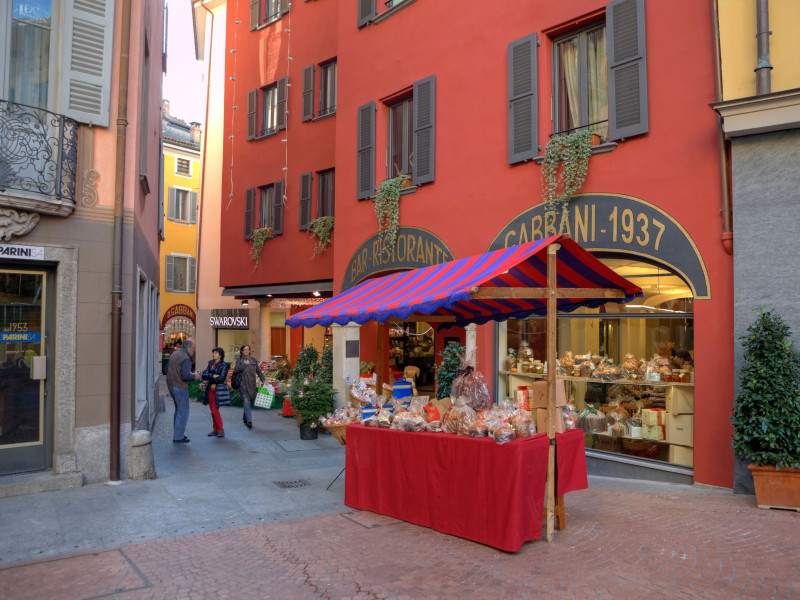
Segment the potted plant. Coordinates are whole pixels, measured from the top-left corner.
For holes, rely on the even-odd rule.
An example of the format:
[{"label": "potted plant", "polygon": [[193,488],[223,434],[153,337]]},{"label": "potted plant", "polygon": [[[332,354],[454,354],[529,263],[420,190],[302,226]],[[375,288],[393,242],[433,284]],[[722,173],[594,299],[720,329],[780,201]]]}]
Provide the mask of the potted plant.
[{"label": "potted plant", "polygon": [[327,247],[331,242],[331,234],[334,228],[334,216],[323,216],[311,221],[308,226],[308,230],[311,236],[316,239],[315,249],[312,258],[318,254],[324,252]]},{"label": "potted plant", "polygon": [[332,384],[320,378],[315,378],[305,385],[302,394],[293,405],[300,418],[300,438],[306,440],[318,438],[319,418],[333,411],[334,407],[334,389]]},{"label": "potted plant", "polygon": [[459,344],[451,343],[446,345],[440,353],[442,360],[437,369],[435,377],[436,383],[436,398],[439,399],[449,397],[452,383],[462,365],[458,355],[464,352],[465,348]]},{"label": "potted plant", "polygon": [[378,223],[379,240],[382,248],[390,248],[394,245],[399,224],[399,205],[400,191],[410,179],[409,175],[401,174],[396,177],[386,179],[379,184],[374,200],[375,206],[375,212]]},{"label": "potted plant", "polygon": [[551,205],[551,210],[555,213],[560,208],[561,218],[559,226],[559,233],[563,232],[568,222],[568,200],[579,191],[585,180],[588,170],[588,165],[594,134],[586,129],[566,135],[554,135],[550,140],[545,148],[542,161],[543,172],[542,173],[543,201]]},{"label": "potted plant", "polygon": [[757,505],[763,508],[775,507],[800,509],[800,355],[793,345],[790,329],[779,316],[759,307],[757,320],[739,338],[744,348],[745,364],[739,372],[740,390],[735,402],[732,420],[734,431],[732,444],[736,455],[752,462],[749,466],[753,476]]}]

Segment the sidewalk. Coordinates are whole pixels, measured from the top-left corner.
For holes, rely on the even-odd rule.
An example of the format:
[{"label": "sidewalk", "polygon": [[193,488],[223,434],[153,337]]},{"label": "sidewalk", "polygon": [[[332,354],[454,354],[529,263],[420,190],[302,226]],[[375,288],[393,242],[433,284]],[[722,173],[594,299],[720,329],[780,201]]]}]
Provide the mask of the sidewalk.
[{"label": "sidewalk", "polygon": [[[160,417],[153,440],[159,480],[110,486],[101,484],[0,501],[0,588],[4,600],[112,598],[116,600],[162,599],[449,598],[659,598],[795,598],[800,596],[800,513],[757,509],[753,498],[715,489],[591,478],[590,489],[566,495],[567,527],[551,542],[529,541],[519,553],[511,554],[387,517],[349,509],[343,505],[344,475],[326,492],[325,488],[344,465],[344,451],[330,435],[313,442],[300,441],[293,419],[282,419],[276,411],[256,411],[252,432],[242,426],[240,409],[223,408],[226,438],[219,440],[204,436],[210,428],[207,408],[193,403],[188,432],[191,444],[171,445],[171,407]],[[291,482],[304,487],[280,487],[274,482]]]}]

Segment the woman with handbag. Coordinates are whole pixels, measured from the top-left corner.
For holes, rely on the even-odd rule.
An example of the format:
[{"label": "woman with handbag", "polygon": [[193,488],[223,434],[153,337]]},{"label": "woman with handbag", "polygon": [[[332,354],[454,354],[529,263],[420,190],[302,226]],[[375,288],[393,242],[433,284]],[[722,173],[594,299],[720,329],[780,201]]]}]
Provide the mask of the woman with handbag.
[{"label": "woman with handbag", "polygon": [[219,410],[219,406],[230,405],[230,391],[227,384],[227,375],[229,368],[229,364],[223,361],[225,353],[219,346],[212,349],[212,357],[202,375],[202,379],[206,385],[204,403],[210,406],[213,425],[213,431],[207,434],[211,437],[224,438],[224,433],[222,420]]},{"label": "woman with handbag", "polygon": [[[247,344],[241,345],[239,357],[236,360],[233,372],[233,378],[237,378],[238,388],[242,397],[244,410],[243,415],[243,421],[248,428],[252,430],[252,422],[251,403],[255,398],[257,393],[256,382],[256,377],[258,377],[263,385],[266,381],[263,375],[258,370],[259,360],[251,355],[251,347]],[[232,378],[233,387],[236,389],[237,387]]]}]

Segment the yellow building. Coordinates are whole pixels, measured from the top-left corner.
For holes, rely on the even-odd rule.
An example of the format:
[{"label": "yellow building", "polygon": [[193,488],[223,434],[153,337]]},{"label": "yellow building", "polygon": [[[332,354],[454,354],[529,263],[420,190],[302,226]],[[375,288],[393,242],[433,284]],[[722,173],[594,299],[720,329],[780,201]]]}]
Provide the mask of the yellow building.
[{"label": "yellow building", "polygon": [[195,336],[197,229],[201,163],[200,128],[198,123],[187,123],[169,114],[169,103],[165,99],[162,117],[163,177],[164,214],[162,214],[162,241],[160,250],[161,283],[160,312],[163,347],[176,340]]}]

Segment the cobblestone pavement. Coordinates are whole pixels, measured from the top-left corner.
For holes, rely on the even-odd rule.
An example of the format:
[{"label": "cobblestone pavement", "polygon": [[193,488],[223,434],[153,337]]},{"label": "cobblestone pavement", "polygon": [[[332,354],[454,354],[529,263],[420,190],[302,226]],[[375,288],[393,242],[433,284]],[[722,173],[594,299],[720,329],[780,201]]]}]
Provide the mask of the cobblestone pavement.
[{"label": "cobblestone pavement", "polygon": [[164,599],[347,598],[435,599],[456,598],[589,598],[593,599],[660,598],[800,598],[800,513],[757,509],[752,498],[717,492],[683,494],[591,489],[572,493],[566,496],[567,527],[549,544],[541,540],[525,544],[519,553],[511,554],[373,513],[348,510],[288,521],[268,523],[142,543],[0,567],[0,595],[5,600],[110,598],[114,600]]}]

